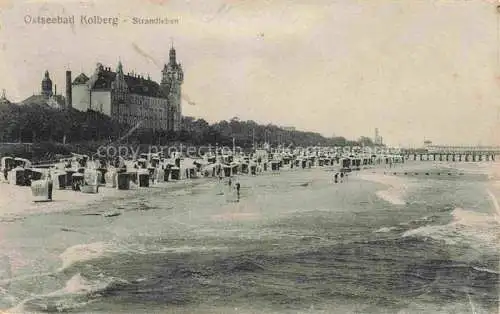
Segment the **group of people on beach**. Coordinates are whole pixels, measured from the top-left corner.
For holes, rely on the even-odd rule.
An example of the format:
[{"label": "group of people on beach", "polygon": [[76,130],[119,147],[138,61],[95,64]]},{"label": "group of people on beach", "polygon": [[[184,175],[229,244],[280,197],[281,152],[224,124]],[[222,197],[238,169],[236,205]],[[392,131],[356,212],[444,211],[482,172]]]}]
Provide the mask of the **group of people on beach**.
[{"label": "group of people on beach", "polygon": [[338,183],[339,181],[339,175],[340,177],[340,183],[343,183],[344,180],[344,178],[347,183],[348,175],[349,174],[342,172],[340,172],[340,175],[338,172],[334,174],[334,183]]},{"label": "group of people on beach", "polygon": [[[237,194],[237,199],[239,202],[240,196],[240,192],[241,184],[238,182],[236,182],[235,187]],[[229,178],[228,183],[229,188],[232,188],[232,182],[231,178]],[[222,181],[222,176],[219,176],[219,181]]]}]

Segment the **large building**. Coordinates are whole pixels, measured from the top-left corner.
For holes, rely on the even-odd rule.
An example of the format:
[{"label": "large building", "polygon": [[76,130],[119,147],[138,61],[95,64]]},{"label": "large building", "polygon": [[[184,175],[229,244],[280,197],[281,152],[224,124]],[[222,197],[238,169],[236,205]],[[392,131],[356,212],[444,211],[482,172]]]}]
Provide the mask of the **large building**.
[{"label": "large building", "polygon": [[161,82],[159,84],[147,77],[131,73],[124,74],[123,66],[120,61],[115,71],[98,63],[93,75],[88,76],[81,72],[71,83],[71,71],[66,71],[66,106],[82,111],[92,110],[101,112],[122,123],[133,125],[140,124],[140,127],[158,130],[167,130],[176,131],[180,129],[181,119],[181,86],[184,80],[184,76],[181,64],[176,61],[176,50],[172,46],[169,53],[169,62],[163,66]]},{"label": "large building", "polygon": [[45,71],[44,76],[41,82],[41,89],[39,94],[34,94],[21,102],[22,105],[31,104],[43,104],[49,106],[53,108],[59,108],[64,107],[66,102],[65,98],[61,95],[57,94],[57,87],[54,83],[54,88],[48,71]]}]

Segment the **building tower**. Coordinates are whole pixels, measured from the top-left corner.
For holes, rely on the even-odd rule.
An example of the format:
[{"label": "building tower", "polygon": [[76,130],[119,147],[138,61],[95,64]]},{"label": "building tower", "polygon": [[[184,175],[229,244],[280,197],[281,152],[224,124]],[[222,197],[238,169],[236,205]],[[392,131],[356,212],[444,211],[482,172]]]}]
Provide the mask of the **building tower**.
[{"label": "building tower", "polygon": [[118,99],[122,102],[124,101],[125,94],[127,93],[128,89],[128,88],[123,70],[123,66],[121,62],[122,61],[119,61],[117,66],[115,79],[112,83],[112,88],[117,94]]},{"label": "building tower", "polygon": [[168,111],[168,131],[178,131],[180,127],[182,111],[181,106],[181,86],[184,80],[184,76],[181,64],[176,61],[176,52],[172,43],[169,53],[169,63],[165,65],[162,71],[161,88],[162,97],[168,98],[169,103],[167,111]]},{"label": "building tower", "polygon": [[114,81],[110,84],[113,91],[112,96],[114,105],[112,110],[115,115],[123,117],[125,113],[120,111],[120,107],[124,104],[129,102],[128,93],[129,89],[125,79],[125,75],[123,71],[123,66],[120,59],[116,69],[116,75]]},{"label": "building tower", "polygon": [[47,71],[45,71],[44,78],[42,79],[41,86],[41,95],[45,96],[46,97],[51,97],[52,95],[52,82],[49,76],[49,72]]},{"label": "building tower", "polygon": [[6,93],[5,89],[2,89],[2,95],[0,99],[0,104],[8,104],[12,103],[6,98]]},{"label": "building tower", "polygon": [[176,64],[176,52],[173,46],[173,42],[171,45],[171,48],[169,52],[169,64],[174,64],[172,65]]},{"label": "building tower", "polygon": [[66,109],[68,109],[72,108],[72,85],[71,72],[72,71],[68,70],[66,72],[66,98],[65,96],[66,104],[65,102]]}]

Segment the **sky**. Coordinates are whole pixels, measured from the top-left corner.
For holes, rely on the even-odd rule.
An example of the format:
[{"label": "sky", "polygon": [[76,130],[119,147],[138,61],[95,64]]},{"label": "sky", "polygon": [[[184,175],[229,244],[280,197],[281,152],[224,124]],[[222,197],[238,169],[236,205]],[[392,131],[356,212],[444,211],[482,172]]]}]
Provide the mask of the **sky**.
[{"label": "sky", "polygon": [[[0,0],[0,85],[11,101],[20,101],[39,91],[43,73],[48,70],[59,94],[64,92],[65,70],[70,68],[75,78],[80,72],[91,74],[98,62],[115,69],[120,59],[126,72],[135,72],[159,81],[163,64],[168,62],[168,53],[172,40],[185,73],[183,95],[195,105],[183,102],[183,114],[212,122],[237,116],[241,119],[294,127],[303,130],[355,139],[361,136],[373,136],[376,127],[387,144],[397,146],[421,146],[426,139],[436,144],[461,145],[500,145],[500,14],[496,9],[498,3],[492,0],[381,0],[367,1],[345,0],[124,0],[115,1],[63,0],[40,1]],[[26,16],[75,16],[76,25],[32,25],[24,23]],[[120,18],[119,25],[80,25],[80,15]],[[131,17],[180,19],[176,25],[132,25]]]}]

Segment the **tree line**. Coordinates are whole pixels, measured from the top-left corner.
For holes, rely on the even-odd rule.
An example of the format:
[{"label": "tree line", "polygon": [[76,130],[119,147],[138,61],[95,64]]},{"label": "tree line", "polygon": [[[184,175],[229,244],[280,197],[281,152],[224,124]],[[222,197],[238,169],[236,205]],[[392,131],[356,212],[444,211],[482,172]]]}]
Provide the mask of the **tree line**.
[{"label": "tree line", "polygon": [[343,137],[325,137],[318,133],[287,129],[271,124],[264,125],[253,121],[243,121],[236,117],[228,121],[221,121],[211,124],[203,119],[195,119],[191,117],[183,117],[180,131],[171,132],[141,128],[130,132],[131,126],[120,123],[101,113],[93,111],[82,112],[74,109],[60,110],[41,104],[32,103],[23,105],[11,104],[0,104],[0,141],[5,142],[24,142],[37,143],[42,142],[73,143],[93,141],[110,142],[118,141],[133,144],[141,144],[164,145],[179,142],[192,145],[207,145],[232,146],[234,141],[238,147],[249,148],[266,142],[273,146],[282,145],[289,147],[298,146],[302,147],[319,145],[326,146],[354,146],[358,145],[369,146],[374,144],[369,137],[362,137],[356,141],[348,140]]}]

